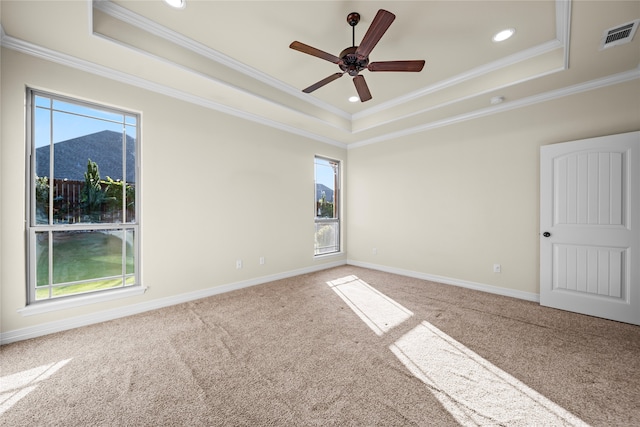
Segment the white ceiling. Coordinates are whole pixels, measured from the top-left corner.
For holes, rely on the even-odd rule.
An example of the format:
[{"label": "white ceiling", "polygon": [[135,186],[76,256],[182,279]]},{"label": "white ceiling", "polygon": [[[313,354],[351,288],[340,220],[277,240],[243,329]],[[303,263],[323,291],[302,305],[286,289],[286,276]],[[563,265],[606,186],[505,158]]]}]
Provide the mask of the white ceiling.
[{"label": "white ceiling", "polygon": [[[161,0],[131,1],[127,0],[29,1],[1,0],[2,45],[225,112],[333,144],[352,147],[455,122],[640,77],[640,35],[625,45],[599,50],[603,31],[640,18],[640,1],[519,1],[218,1],[188,0],[185,9],[173,10]],[[352,33],[345,17],[354,10],[362,16],[355,35],[357,45],[379,9],[387,9],[397,17],[369,56],[371,61],[422,59],[427,61],[422,73],[363,72],[374,99],[363,103],[349,103],[347,97],[357,94],[348,74],[308,95],[300,90],[340,70],[335,64],[288,48],[294,39],[335,55],[351,45]],[[500,44],[490,41],[493,34],[509,26],[517,29],[514,37]],[[505,101],[494,106],[489,100],[501,96]]]}]

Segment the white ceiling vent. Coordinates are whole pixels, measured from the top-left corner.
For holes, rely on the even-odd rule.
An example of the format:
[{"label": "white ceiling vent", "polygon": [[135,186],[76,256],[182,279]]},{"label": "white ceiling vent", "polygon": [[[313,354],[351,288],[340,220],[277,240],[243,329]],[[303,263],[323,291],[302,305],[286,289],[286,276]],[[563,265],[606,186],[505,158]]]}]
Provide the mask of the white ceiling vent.
[{"label": "white ceiling vent", "polygon": [[632,40],[640,22],[640,19],[638,19],[627,23],[604,31],[600,46],[600,50],[607,48],[616,46],[630,42]]}]

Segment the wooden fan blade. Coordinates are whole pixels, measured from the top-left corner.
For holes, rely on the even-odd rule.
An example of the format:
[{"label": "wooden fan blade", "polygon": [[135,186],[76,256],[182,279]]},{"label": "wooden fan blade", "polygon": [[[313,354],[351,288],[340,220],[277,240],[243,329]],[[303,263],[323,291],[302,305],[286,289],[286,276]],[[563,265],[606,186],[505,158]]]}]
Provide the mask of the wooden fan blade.
[{"label": "wooden fan blade", "polygon": [[370,53],[387,30],[395,18],[394,14],[385,10],[380,9],[369,27],[355,53],[355,54],[367,59]]},{"label": "wooden fan blade", "polygon": [[303,90],[304,93],[310,93],[331,82],[342,76],[345,73],[335,73],[320,81],[304,89]]},{"label": "wooden fan blade", "polygon": [[423,68],[425,64],[425,60],[405,60],[401,61],[393,61],[373,62],[368,65],[367,70],[374,72],[382,71],[399,72],[420,72]]},{"label": "wooden fan blade", "polygon": [[361,102],[365,102],[373,98],[369,90],[367,83],[362,75],[358,75],[353,78],[353,81],[355,86]]},{"label": "wooden fan blade", "polygon": [[318,49],[297,41],[295,41],[290,44],[290,48],[328,61],[337,64],[341,60],[336,56]]}]

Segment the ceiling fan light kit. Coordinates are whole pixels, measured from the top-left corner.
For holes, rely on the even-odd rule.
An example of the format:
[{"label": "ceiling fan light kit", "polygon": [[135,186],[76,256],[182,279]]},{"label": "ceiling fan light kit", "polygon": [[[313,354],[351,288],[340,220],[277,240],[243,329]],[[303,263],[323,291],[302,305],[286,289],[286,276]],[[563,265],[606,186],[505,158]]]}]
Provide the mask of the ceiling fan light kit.
[{"label": "ceiling fan light kit", "polygon": [[360,13],[352,12],[347,15],[347,22],[352,28],[352,46],[344,49],[336,56],[297,41],[292,42],[289,48],[311,55],[338,65],[341,71],[331,75],[304,89],[303,93],[310,93],[346,74],[351,75],[361,103],[373,99],[367,84],[360,72],[366,70],[373,72],[419,72],[424,68],[425,60],[414,60],[369,62],[369,55],[394,20],[396,15],[380,8],[358,47],[355,43],[355,26],[360,22]]}]

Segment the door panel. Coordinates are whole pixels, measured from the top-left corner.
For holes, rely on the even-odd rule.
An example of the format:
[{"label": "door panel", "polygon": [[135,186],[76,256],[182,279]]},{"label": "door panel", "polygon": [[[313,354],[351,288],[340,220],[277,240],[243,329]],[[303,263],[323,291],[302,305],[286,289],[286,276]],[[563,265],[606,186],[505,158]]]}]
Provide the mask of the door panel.
[{"label": "door panel", "polygon": [[608,248],[558,244],[553,246],[553,263],[554,267],[553,282],[553,289],[559,289],[595,295],[623,299],[629,291],[625,289],[628,281],[625,275],[625,265],[628,258],[628,250],[624,248]]},{"label": "door panel", "polygon": [[640,325],[640,132],[623,134],[546,146],[541,148],[541,183],[540,300],[543,305]]},{"label": "door panel", "polygon": [[625,153],[582,153],[572,154],[554,159],[554,173],[556,177],[554,184],[555,203],[554,224],[581,224],[622,225],[622,213],[624,209],[622,195],[622,181],[624,177],[623,161],[625,160]]}]

